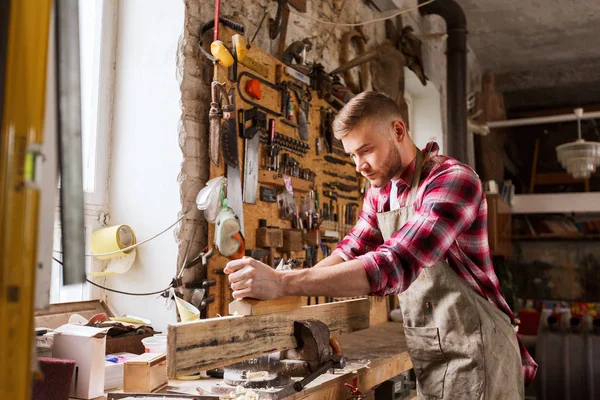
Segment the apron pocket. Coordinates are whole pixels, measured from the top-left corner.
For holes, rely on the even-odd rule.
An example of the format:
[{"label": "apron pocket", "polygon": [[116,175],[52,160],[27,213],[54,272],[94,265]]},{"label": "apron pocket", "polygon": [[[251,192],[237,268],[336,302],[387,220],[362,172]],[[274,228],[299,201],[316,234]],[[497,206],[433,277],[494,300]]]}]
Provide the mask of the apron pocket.
[{"label": "apron pocket", "polygon": [[423,395],[432,396],[438,398],[443,398],[444,381],[448,365],[448,361],[442,351],[440,342],[439,331],[437,327],[404,327],[404,331],[407,342],[409,353],[412,359],[419,389]]}]

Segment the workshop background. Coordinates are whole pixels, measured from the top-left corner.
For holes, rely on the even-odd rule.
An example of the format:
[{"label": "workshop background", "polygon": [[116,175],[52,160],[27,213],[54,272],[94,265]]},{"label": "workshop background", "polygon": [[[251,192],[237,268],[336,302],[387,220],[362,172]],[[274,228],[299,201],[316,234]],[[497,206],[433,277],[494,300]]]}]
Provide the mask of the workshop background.
[{"label": "workshop background", "polygon": [[[208,115],[212,69],[197,47],[198,32],[203,23],[214,16],[214,3],[201,1],[176,2],[167,4],[161,1],[134,2],[118,2],[115,68],[113,128],[111,133],[110,170],[107,184],[108,210],[101,223],[107,226],[123,222],[135,227],[136,236],[147,237],[169,225],[183,211],[195,206],[197,193],[205,185],[209,175],[208,146]],[[116,289],[138,291],[157,287],[170,279],[184,254],[195,223],[200,225],[190,252],[194,255],[207,245],[208,227],[200,212],[196,215],[189,214],[174,231],[175,241],[167,235],[157,238],[155,244],[139,254],[132,269],[125,275],[106,279]],[[416,34],[435,34],[421,43],[425,75],[433,84],[440,100],[437,116],[445,116],[446,58],[444,52],[444,22],[440,16],[423,17],[416,10],[401,17],[404,26],[412,26]],[[340,37],[345,33],[344,29],[328,27],[290,13],[286,43],[310,37],[314,47],[307,55],[307,61],[320,61],[329,71],[340,64]],[[361,0],[307,2],[307,14],[318,18],[362,21],[378,17],[379,13]],[[119,313],[142,314],[152,312],[154,323],[159,329],[176,320],[176,311],[165,309],[163,299],[134,298],[107,292],[108,301]],[[265,4],[236,0],[222,3],[222,14],[244,23],[248,33],[253,36],[266,6],[274,17],[276,3]],[[367,49],[385,40],[385,29],[382,23],[363,26]],[[469,86],[473,91],[480,86],[481,74],[479,64],[473,52],[468,52]],[[270,40],[266,20],[255,40],[255,46],[272,51],[278,48],[278,40]],[[158,138],[149,140],[149,132],[162,132]],[[421,137],[422,146],[433,137]],[[141,61],[149,67],[141,69],[137,68]],[[405,3],[407,7],[416,5],[416,0]],[[436,138],[442,147],[445,139]],[[179,142],[172,140],[174,134]]]},{"label": "workshop background", "polygon": [[[507,301],[522,321],[520,336],[542,366],[541,387],[552,380],[566,388],[570,375],[547,375],[548,367],[597,375],[599,370],[592,345],[585,344],[568,354],[568,345],[580,346],[581,331],[600,332],[600,175],[594,170],[589,177],[572,177],[557,158],[556,146],[578,139],[578,126],[573,109],[582,107],[581,137],[590,142],[600,142],[597,118],[585,116],[600,112],[600,47],[593,45],[599,33],[600,2],[556,0],[519,1],[457,0],[466,15],[468,35],[467,82],[469,129],[465,162],[474,166],[485,186],[489,209],[489,238],[495,266]],[[97,114],[83,114],[97,133],[84,148],[87,172],[85,218],[87,239],[100,228],[125,224],[133,228],[138,240],[152,237],[177,221],[173,229],[140,248],[128,272],[94,280],[113,289],[136,293],[163,289],[179,272],[182,264],[201,253],[213,240],[203,213],[197,209],[197,195],[211,177],[209,154],[209,112],[213,66],[198,49],[199,30],[215,13],[213,1],[103,0],[81,8],[82,18],[103,23],[81,41],[91,44],[82,57],[99,58],[99,80]],[[419,74],[404,67],[402,75],[412,137],[420,148],[433,139],[441,145],[441,154],[448,154],[447,100],[446,23],[437,15],[423,16],[417,7],[419,0],[306,0],[306,10],[290,12],[287,26],[274,40],[269,37],[269,20],[275,17],[281,1],[222,1],[221,15],[243,24],[253,45],[278,58],[282,49],[297,41],[310,40],[312,47],[306,54],[306,63],[318,62],[329,72],[358,54],[355,46],[344,52],[343,37],[356,28],[324,25],[314,20],[358,22],[380,18],[384,13],[411,8],[415,9],[391,20],[397,30],[412,28],[408,36],[420,42]],[[173,302],[160,296],[129,296],[82,284],[63,286],[60,264],[55,261],[47,290],[52,304],[98,299],[105,301],[115,315],[130,315],[151,319],[154,330],[164,332],[180,319]],[[382,21],[359,27],[366,49],[376,48],[387,40],[386,24]],[[370,78],[363,90],[385,90],[375,82],[399,78],[370,62]],[[207,279],[206,270],[191,267],[182,272],[183,283]],[[88,259],[87,272],[101,272],[108,261]],[[48,213],[49,223],[55,224],[55,241],[60,239],[58,208]],[[207,309],[210,317],[226,313],[223,301]],[[566,357],[554,359],[548,355],[555,349],[565,350]],[[552,341],[547,332],[560,333],[562,342]],[[398,54],[382,52],[379,63]],[[349,74],[358,82],[360,68],[354,68]],[[190,291],[183,290],[184,297],[189,301]]]}]

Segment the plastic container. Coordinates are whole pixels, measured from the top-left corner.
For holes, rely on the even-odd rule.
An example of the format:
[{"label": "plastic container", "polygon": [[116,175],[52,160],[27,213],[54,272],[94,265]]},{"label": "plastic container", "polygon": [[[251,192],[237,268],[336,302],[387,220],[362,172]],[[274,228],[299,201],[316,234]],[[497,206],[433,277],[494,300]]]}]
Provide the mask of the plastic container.
[{"label": "plastic container", "polygon": [[145,352],[156,353],[167,353],[167,335],[156,335],[142,339],[142,342],[145,348]]}]

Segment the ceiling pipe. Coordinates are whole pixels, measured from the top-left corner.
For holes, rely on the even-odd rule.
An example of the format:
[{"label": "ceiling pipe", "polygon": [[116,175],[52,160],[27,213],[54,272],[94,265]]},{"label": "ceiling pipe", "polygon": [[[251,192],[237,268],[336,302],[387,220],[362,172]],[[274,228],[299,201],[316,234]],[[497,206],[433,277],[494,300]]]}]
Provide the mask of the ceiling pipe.
[{"label": "ceiling pipe", "polygon": [[[441,16],[446,21],[447,41],[447,130],[448,155],[463,162],[467,162],[467,39],[467,27],[465,14],[459,4],[453,0],[433,1],[419,8],[422,15],[436,14]],[[419,4],[423,4],[427,0],[419,0]]]},{"label": "ceiling pipe", "polygon": [[[536,117],[496,121],[491,121],[486,124],[490,129],[499,128],[503,128],[519,126],[536,125],[540,124],[564,122],[573,121],[577,121],[577,116],[572,113],[570,114],[565,114],[550,116]],[[583,120],[600,118],[600,111],[596,111],[594,112],[584,113],[581,119]]]}]

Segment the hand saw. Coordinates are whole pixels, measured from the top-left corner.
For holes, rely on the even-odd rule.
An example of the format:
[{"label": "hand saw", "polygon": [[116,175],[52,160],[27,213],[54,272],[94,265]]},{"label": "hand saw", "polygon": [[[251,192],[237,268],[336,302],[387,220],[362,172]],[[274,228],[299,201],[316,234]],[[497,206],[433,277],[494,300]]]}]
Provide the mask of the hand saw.
[{"label": "hand saw", "polygon": [[[259,160],[258,156],[260,136],[258,132],[266,129],[266,113],[255,108],[248,110],[238,110],[240,136],[245,139],[244,170],[243,195],[243,202],[255,205],[257,196]],[[247,125],[251,122],[251,126]]]},{"label": "hand saw", "polygon": [[[242,235],[244,235],[244,222],[242,198],[242,189],[240,177],[238,154],[237,148],[236,119],[235,111],[231,111],[224,124],[224,131],[228,139],[230,147],[235,147],[235,162],[230,159],[234,156],[229,152],[229,157],[225,155],[225,147],[224,150],[224,157],[227,162],[227,203],[233,210],[238,217]],[[229,92],[229,102],[231,110],[235,110],[235,91],[232,87]]]}]

